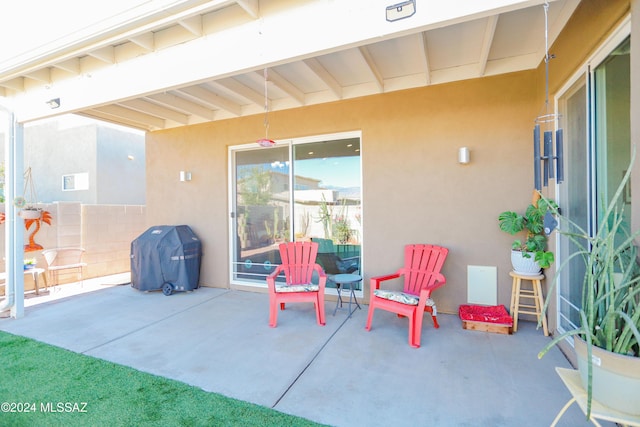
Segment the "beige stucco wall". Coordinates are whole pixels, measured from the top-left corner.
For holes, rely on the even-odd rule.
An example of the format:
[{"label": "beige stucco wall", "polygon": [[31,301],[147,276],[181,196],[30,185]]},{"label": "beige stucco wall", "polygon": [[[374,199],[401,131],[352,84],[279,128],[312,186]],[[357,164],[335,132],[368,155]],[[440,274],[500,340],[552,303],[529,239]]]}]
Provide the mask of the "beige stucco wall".
[{"label": "beige stucco wall", "polygon": [[[530,125],[535,114],[535,72],[525,72],[510,75],[405,91],[270,114],[270,136],[276,139],[362,129],[363,199],[363,260],[365,281],[371,276],[395,271],[402,263],[403,245],[410,243],[436,243],[449,247],[451,251],[444,270],[449,284],[437,293],[440,311],[456,311],[459,304],[466,301],[466,265],[498,265],[500,302],[508,305],[510,290],[508,249],[511,238],[497,233],[496,217],[501,210],[524,207],[531,197],[531,170]],[[202,239],[204,252],[201,281],[207,286],[229,287],[227,146],[255,141],[262,133],[262,117],[252,117],[152,133],[147,136],[147,166],[150,178],[147,194],[149,224],[189,224]],[[470,147],[472,161],[467,167],[457,164],[457,150],[462,146]],[[179,170],[190,170],[193,177],[192,182],[179,182]]]},{"label": "beige stucco wall", "polygon": [[[443,271],[449,283],[434,294],[441,312],[457,312],[458,305],[467,302],[467,265],[496,266],[498,273],[498,303],[508,306],[511,292],[509,249],[512,238],[497,229],[497,215],[504,210],[523,210],[531,199],[533,183],[531,134],[533,122],[544,104],[544,75],[542,67],[536,70],[384,94],[357,99],[270,113],[270,138],[281,139],[354,130],[362,130],[363,216],[363,260],[366,297],[369,277],[394,271],[402,262],[402,246],[408,243],[434,243],[446,246],[451,250]],[[228,146],[249,143],[263,136],[262,116],[255,116],[149,133],[147,137],[147,225],[168,224],[189,224],[202,239],[204,251],[201,279],[203,286],[229,287],[228,218]],[[578,68],[629,9],[629,1],[584,0],[553,50],[551,95]],[[471,164],[464,166],[457,164],[457,149],[463,146],[471,148]],[[179,170],[192,171],[192,182],[179,182]]]}]

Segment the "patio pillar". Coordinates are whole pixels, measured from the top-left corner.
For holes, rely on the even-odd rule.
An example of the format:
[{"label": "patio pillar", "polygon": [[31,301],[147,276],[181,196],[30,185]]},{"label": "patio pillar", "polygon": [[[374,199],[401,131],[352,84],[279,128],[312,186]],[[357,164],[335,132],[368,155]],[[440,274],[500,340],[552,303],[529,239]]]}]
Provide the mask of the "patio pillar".
[{"label": "patio pillar", "polygon": [[23,255],[24,224],[22,218],[18,217],[13,202],[15,197],[23,192],[24,149],[23,151],[24,141],[23,125],[17,123],[15,116],[12,111],[0,105],[0,112],[3,123],[0,128],[4,130],[5,137],[4,146],[5,172],[5,268],[6,273],[5,286],[5,302],[0,306],[0,310],[10,309],[10,317],[17,318],[24,316],[24,288]]}]

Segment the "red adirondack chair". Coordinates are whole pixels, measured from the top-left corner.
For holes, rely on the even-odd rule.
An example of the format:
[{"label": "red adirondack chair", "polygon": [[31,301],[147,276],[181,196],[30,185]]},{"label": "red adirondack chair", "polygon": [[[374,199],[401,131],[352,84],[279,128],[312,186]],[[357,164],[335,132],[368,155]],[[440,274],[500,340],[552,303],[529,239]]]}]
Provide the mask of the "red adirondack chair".
[{"label": "red adirondack chair", "polygon": [[[282,262],[267,278],[270,301],[269,325],[275,328],[277,324],[278,304],[283,311],[287,302],[313,302],[316,310],[317,323],[323,327],[325,323],[324,294],[327,277],[321,266],[316,263],[318,248],[318,243],[310,242],[290,242],[280,244],[279,249]],[[315,270],[319,277],[319,284],[311,284],[312,276]],[[280,272],[285,274],[285,282],[275,281]]]},{"label": "red adirondack chair", "polygon": [[[448,249],[440,246],[419,244],[405,246],[405,258],[404,267],[397,270],[395,274],[370,278],[370,284],[371,292],[366,329],[370,331],[374,310],[378,308],[396,313],[400,316],[406,316],[409,320],[409,345],[415,348],[420,348],[421,332],[424,311],[430,312],[434,323],[435,328],[439,328],[437,320],[437,311],[435,303],[431,298],[432,291],[446,284],[446,279],[440,272],[448,253]],[[404,275],[404,286],[402,291],[385,290],[380,288],[381,282],[402,277]]]}]

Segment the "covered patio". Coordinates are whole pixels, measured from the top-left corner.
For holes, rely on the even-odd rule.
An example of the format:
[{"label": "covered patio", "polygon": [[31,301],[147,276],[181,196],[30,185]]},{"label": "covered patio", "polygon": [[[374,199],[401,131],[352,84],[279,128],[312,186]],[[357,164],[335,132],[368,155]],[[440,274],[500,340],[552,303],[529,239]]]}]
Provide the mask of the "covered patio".
[{"label": "covered patio", "polygon": [[[69,291],[75,285],[65,285],[63,290],[52,292],[47,302],[39,303],[30,297],[26,304],[26,316],[18,321],[8,318],[0,319],[0,330],[28,337],[80,353],[125,365],[153,374],[178,380],[211,391],[333,426],[398,426],[421,425],[446,426],[548,426],[571,396],[555,372],[555,367],[571,367],[557,347],[539,361],[536,355],[549,340],[533,322],[520,322],[517,334],[505,335],[463,330],[459,317],[449,314],[439,314],[440,329],[434,329],[429,318],[425,319],[422,348],[414,349],[408,346],[406,321],[386,312],[376,312],[371,332],[365,331],[366,304],[349,319],[345,308],[332,315],[333,305],[328,301],[326,327],[317,326],[311,304],[293,304],[280,314],[277,329],[268,327],[268,297],[264,294],[216,288],[204,288],[167,297],[160,292],[140,292],[129,286],[123,275],[85,281],[80,289],[94,291],[59,299],[54,297]],[[559,426],[591,425],[574,403],[560,420]]]}]

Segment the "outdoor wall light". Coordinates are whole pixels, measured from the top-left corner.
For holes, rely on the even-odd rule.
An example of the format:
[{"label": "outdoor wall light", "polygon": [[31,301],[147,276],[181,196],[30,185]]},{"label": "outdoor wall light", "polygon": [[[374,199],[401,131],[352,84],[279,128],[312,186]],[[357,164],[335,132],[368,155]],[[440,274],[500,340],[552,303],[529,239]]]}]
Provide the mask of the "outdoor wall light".
[{"label": "outdoor wall light", "polygon": [[391,22],[407,18],[415,14],[416,10],[415,0],[402,1],[403,2],[392,5],[386,7],[386,21]]},{"label": "outdoor wall light", "polygon": [[470,163],[470,151],[468,147],[460,147],[458,153],[458,163],[462,164],[466,164]]},{"label": "outdoor wall light", "polygon": [[191,172],[187,171],[180,171],[179,177],[181,182],[191,181]]},{"label": "outdoor wall light", "polygon": [[48,101],[46,101],[46,103],[51,109],[55,109],[60,107],[61,103],[60,102],[60,98],[56,98]]}]

